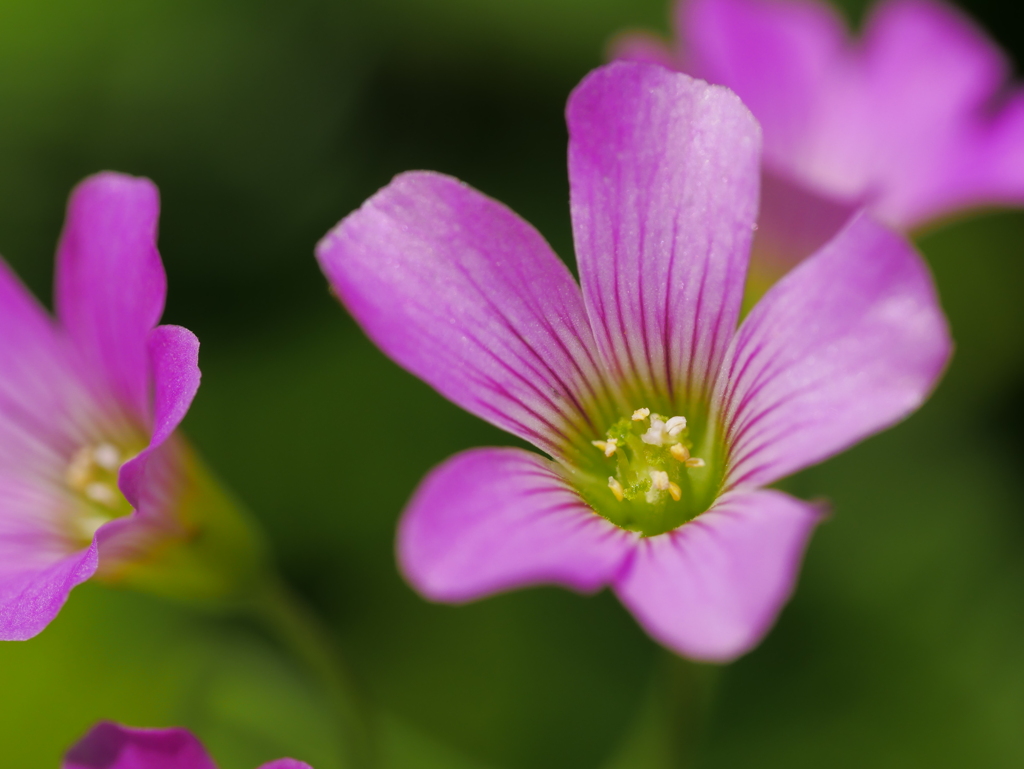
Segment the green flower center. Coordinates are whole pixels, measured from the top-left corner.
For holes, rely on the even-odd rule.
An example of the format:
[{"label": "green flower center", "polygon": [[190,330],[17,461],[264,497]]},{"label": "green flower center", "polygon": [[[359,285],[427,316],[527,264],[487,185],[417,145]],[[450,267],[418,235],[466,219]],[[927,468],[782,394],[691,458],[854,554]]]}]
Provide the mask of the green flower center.
[{"label": "green flower center", "polygon": [[720,454],[706,423],[693,425],[682,415],[666,416],[641,408],[611,425],[604,438],[592,441],[593,452],[582,456],[581,466],[570,473],[570,480],[595,511],[619,527],[653,536],[669,531],[692,519],[709,508],[717,495],[722,479]]},{"label": "green flower center", "polygon": [[118,488],[118,472],[122,464],[135,454],[126,452],[123,448],[108,441],[82,446],[72,457],[65,474],[66,483],[79,505],[80,515],[75,519],[76,533],[83,541],[90,541],[98,528],[112,519],[125,516],[132,512],[132,507]]}]

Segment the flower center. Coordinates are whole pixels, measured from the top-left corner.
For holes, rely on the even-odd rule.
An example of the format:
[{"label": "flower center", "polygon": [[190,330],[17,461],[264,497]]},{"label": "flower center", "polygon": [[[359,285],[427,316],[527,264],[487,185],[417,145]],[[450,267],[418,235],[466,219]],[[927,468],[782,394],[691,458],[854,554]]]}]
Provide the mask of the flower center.
[{"label": "flower center", "polygon": [[592,441],[594,453],[571,479],[586,500],[601,515],[620,527],[652,536],[672,530],[708,509],[713,501],[721,478],[714,460],[714,447],[697,431],[699,450],[694,448],[690,426],[683,415],[665,416],[641,407],[608,428],[604,439]]},{"label": "flower center", "polygon": [[82,512],[76,521],[78,532],[84,539],[91,540],[97,529],[112,519],[130,514],[133,509],[118,488],[118,472],[123,462],[130,458],[122,448],[110,442],[104,441],[81,447],[73,456],[66,470],[65,479],[68,487],[77,498]]}]

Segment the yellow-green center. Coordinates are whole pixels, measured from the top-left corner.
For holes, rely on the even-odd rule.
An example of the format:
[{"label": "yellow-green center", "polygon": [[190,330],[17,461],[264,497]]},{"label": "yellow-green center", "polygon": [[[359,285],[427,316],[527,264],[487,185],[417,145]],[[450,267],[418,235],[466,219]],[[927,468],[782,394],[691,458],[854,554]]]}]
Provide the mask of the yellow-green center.
[{"label": "yellow-green center", "polygon": [[601,515],[620,527],[652,536],[669,531],[692,519],[710,507],[721,485],[722,473],[720,454],[704,419],[693,425],[682,415],[658,414],[647,408],[641,408],[611,424],[603,437],[592,441],[593,451],[583,454],[580,466],[570,473],[570,480],[589,504]]},{"label": "yellow-green center", "polygon": [[106,440],[81,447],[72,457],[65,473],[66,484],[77,500],[80,514],[75,519],[76,533],[83,541],[90,541],[98,528],[112,519],[130,514],[133,509],[118,488],[118,473],[122,464],[137,452],[129,453],[122,447]]}]

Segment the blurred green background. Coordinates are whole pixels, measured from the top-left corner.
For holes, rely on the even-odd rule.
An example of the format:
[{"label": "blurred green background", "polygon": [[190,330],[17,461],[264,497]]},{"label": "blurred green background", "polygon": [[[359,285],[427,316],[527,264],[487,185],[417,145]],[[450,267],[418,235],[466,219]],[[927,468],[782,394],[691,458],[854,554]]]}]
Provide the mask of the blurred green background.
[{"label": "blurred green background", "polygon": [[[52,255],[68,191],[82,177],[104,167],[152,177],[162,190],[161,248],[171,281],[166,321],[187,325],[202,338],[203,387],[185,430],[270,533],[281,569],[331,624],[371,705],[385,766],[397,769],[661,768],[668,744],[683,741],[693,767],[1024,767],[1024,444],[1024,216],[989,213],[922,237],[958,342],[955,362],[933,400],[907,423],[785,483],[796,494],[831,498],[837,512],[813,539],[796,596],[763,646],[721,671],[687,668],[650,642],[610,594],[583,597],[553,588],[528,590],[457,608],[426,604],[399,579],[392,557],[395,520],[422,472],[456,450],[509,439],[451,405],[378,354],[329,295],[312,257],[312,246],[327,229],[400,170],[425,167],[457,175],[509,205],[540,228],[560,254],[571,259],[562,108],[571,86],[600,61],[608,37],[625,26],[667,30],[664,0],[94,0],[90,2],[0,1],[0,250],[39,295],[48,298]],[[341,767],[339,747],[316,691],[291,661],[254,630],[143,596],[84,585],[49,629],[32,642],[0,645],[0,741],[4,768],[54,769],[63,750],[100,717],[149,726],[188,724],[206,741],[224,769],[247,769],[286,752],[325,769]],[[1022,32],[1011,3],[979,2],[968,5],[1021,61]],[[703,693],[703,732],[677,723],[691,685]],[[856,20],[863,5],[853,1],[844,9]]]}]

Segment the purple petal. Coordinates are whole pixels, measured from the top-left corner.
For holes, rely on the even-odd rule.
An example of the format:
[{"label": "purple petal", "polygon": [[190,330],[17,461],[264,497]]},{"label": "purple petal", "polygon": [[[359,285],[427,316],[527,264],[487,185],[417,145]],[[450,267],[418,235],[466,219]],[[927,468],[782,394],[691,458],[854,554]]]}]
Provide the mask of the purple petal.
[{"label": "purple petal", "polygon": [[309,764],[293,759],[287,758],[283,758],[268,763],[261,766],[259,769],[313,769]]},{"label": "purple petal", "polygon": [[[867,107],[873,130],[869,138],[877,145],[868,162],[880,195],[872,208],[882,219],[906,228],[953,209],[988,200],[972,200],[980,193],[984,197],[985,176],[1006,170],[986,166],[981,156],[990,138],[986,125],[993,101],[1009,76],[1009,67],[1001,52],[966,16],[946,4],[922,0],[893,0],[877,5],[865,26],[862,50]],[[1016,202],[1024,201],[1024,165],[1016,168]],[[866,137],[842,133],[836,137],[853,145]],[[846,156],[844,168],[865,158]],[[1002,158],[990,158],[1001,165]]]},{"label": "purple petal", "polygon": [[141,491],[140,487],[150,455],[164,443],[184,418],[198,390],[201,374],[198,365],[199,341],[191,331],[180,326],[164,325],[154,329],[149,333],[148,348],[153,376],[153,432],[148,447],[122,466],[119,473],[119,486],[125,497],[137,510],[140,506]]},{"label": "purple petal", "polygon": [[737,94],[756,117],[764,132],[764,154],[766,163],[800,178],[796,167],[800,158],[814,148],[808,146],[808,135],[815,125],[814,121],[835,85],[837,63],[845,50],[845,27],[839,15],[829,4],[810,0],[683,0],[677,4],[677,29],[683,54],[682,69],[707,81],[727,86]]},{"label": "purple petal", "polygon": [[180,728],[160,729],[139,729],[126,727],[110,722],[100,722],[69,750],[62,765],[62,769],[218,769],[201,744],[189,731]]},{"label": "purple petal", "polygon": [[765,168],[762,177],[761,209],[752,250],[752,271],[758,269],[765,270],[772,282],[831,240],[861,206],[853,202],[833,199],[808,189],[800,183]]},{"label": "purple petal", "polygon": [[759,128],[751,115],[732,93],[650,64],[616,61],[589,74],[571,95],[566,112],[570,132],[569,161],[572,218],[581,279],[587,307],[598,345],[610,368],[625,386],[639,385],[634,397],[655,395],[672,400],[700,395],[720,362],[737,321],[757,206],[759,167]]},{"label": "purple petal", "polygon": [[925,400],[943,369],[952,350],[947,325],[926,266],[905,240],[861,213],[836,238],[775,285],[749,315],[738,332],[715,394],[730,455],[726,483],[729,488],[765,485],[827,457],[902,419]]},{"label": "purple petal", "polygon": [[162,315],[166,290],[166,278],[156,244],[159,203],[157,188],[148,180],[105,171],[80,183],[71,195],[57,257],[55,303],[58,317],[88,361],[102,374],[99,387],[141,424],[150,422],[147,336]]},{"label": "purple petal", "polygon": [[734,89],[765,129],[765,166],[830,196],[845,199],[871,199],[872,212],[897,227],[908,228],[961,208],[989,204],[1024,204],[1024,123],[1015,104],[1022,91],[1006,99],[1008,65],[997,47],[964,15],[949,5],[928,0],[892,0],[878,4],[866,22],[862,41],[850,42],[839,17],[826,3],[782,0],[690,0],[680,3],[678,21],[686,71]]},{"label": "purple petal", "polygon": [[586,426],[585,405],[599,396],[594,385],[600,380],[594,360],[593,342],[578,288],[571,275],[536,230],[499,203],[452,178],[433,173],[416,172],[399,175],[324,238],[316,249],[321,266],[343,303],[377,345],[394,360],[464,408],[554,454]]},{"label": "purple petal", "polygon": [[692,659],[725,663],[753,648],[767,631],[793,590],[807,539],[821,517],[820,509],[777,491],[762,490],[723,496],[712,509],[670,533],[641,540],[631,566],[616,582],[615,591],[648,633],[664,645]]},{"label": "purple petal", "polygon": [[580,592],[593,592],[610,581],[634,547],[637,536],[618,528],[592,511],[566,483],[554,463],[528,451],[508,448],[488,448],[466,451],[451,458],[427,475],[406,510],[399,527],[397,549],[401,569],[411,584],[428,599],[445,602],[461,602],[528,585],[555,583]]},{"label": "purple petal", "polygon": [[74,359],[51,319],[5,264],[0,259],[0,371],[4,372],[0,380],[0,467],[23,476],[46,474],[55,466],[65,464],[68,453],[76,448],[76,428],[81,416],[92,407],[87,394],[79,384]]},{"label": "purple petal", "polygon": [[26,640],[40,633],[58,614],[72,589],[92,576],[98,567],[97,545],[95,541],[85,549],[62,557],[53,555],[49,550],[54,544],[50,538],[31,537],[20,550],[9,539],[0,550],[4,560],[0,571],[0,640]]}]

